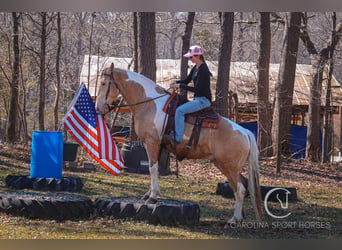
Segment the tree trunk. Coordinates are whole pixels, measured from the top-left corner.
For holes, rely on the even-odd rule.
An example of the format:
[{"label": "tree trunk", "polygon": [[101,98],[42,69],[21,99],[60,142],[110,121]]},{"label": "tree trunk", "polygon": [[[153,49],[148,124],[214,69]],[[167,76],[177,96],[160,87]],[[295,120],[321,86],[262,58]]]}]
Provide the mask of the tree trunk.
[{"label": "tree trunk", "polygon": [[[155,12],[138,12],[137,15],[137,56],[138,54],[137,61],[137,69],[139,73],[146,76],[156,82],[156,43],[155,20]],[[134,130],[134,119],[132,114],[131,119],[131,130],[130,137],[131,141],[137,140],[137,136]]]},{"label": "tree trunk", "polygon": [[322,147],[321,162],[323,163],[328,162],[330,161],[330,157],[332,150],[331,140],[333,135],[332,116],[333,116],[332,112],[331,101],[331,82],[334,65],[333,60],[333,54],[331,54],[331,58],[329,60],[329,69],[327,81],[327,87],[325,100],[324,121],[322,140],[323,144]]},{"label": "tree trunk", "polygon": [[[24,137],[24,144],[27,145],[29,138],[28,132],[27,121],[26,109],[27,105],[27,99],[26,92],[27,94],[26,85],[27,84],[26,81],[24,79],[23,67],[22,62],[22,58],[20,55],[19,59],[20,59],[19,65],[20,71],[20,84],[22,89],[21,93],[21,100],[22,104],[21,107],[22,107],[21,109],[19,105],[19,109],[21,116],[21,120],[23,129]],[[24,42],[23,41],[23,36],[21,39],[20,47],[20,51],[23,51]],[[23,22],[21,18],[21,22],[20,25],[23,26]]]},{"label": "tree trunk", "polygon": [[92,47],[92,42],[93,30],[94,20],[96,16],[94,11],[92,14],[91,30],[90,32],[89,43],[89,47],[88,64],[88,69],[87,88],[89,91],[90,81],[90,73],[91,63]]},{"label": "tree trunk", "polygon": [[[78,21],[79,21],[77,37],[76,49],[76,53],[77,59],[76,61],[77,63],[75,67],[75,79],[80,79],[81,70],[81,66],[83,65],[84,56],[82,51],[83,45],[83,41],[84,39],[83,34],[85,27],[86,20],[87,16],[87,12],[82,12],[78,14]],[[75,83],[73,84],[71,84],[71,88],[76,92],[79,86],[79,84]]]},{"label": "tree trunk", "polygon": [[195,12],[189,12],[188,14],[188,18],[187,20],[185,29],[184,34],[182,37],[182,50],[181,61],[180,78],[183,79],[187,77],[188,71],[188,58],[183,57],[183,55],[187,53],[190,47],[190,43],[193,26],[195,16]]},{"label": "tree trunk", "polygon": [[[184,80],[187,76],[188,72],[188,58],[184,57],[183,55],[187,53],[190,47],[191,34],[192,34],[195,12],[188,12],[188,17],[184,33],[182,37],[182,48],[181,59],[180,74],[180,78]],[[179,94],[185,98],[186,100],[187,98],[187,90],[181,88]]]},{"label": "tree trunk", "polygon": [[[138,43],[139,45],[138,36],[138,14],[137,12],[133,12],[133,24],[134,42],[133,54],[134,66],[134,71],[137,72],[138,72],[138,64],[139,66],[138,57]],[[137,134],[135,133],[134,124],[134,117],[132,113],[131,112],[130,127],[130,141],[136,141],[138,138]]]},{"label": "tree trunk", "polygon": [[134,40],[133,51],[134,69],[135,72],[138,72],[138,27],[137,12],[133,12],[133,32]]},{"label": "tree trunk", "polygon": [[[238,32],[237,43],[239,44],[238,51],[237,56],[238,54],[239,60],[239,61],[243,62],[246,61],[245,56],[245,52],[243,44],[245,43],[244,38],[244,31],[246,26],[247,25],[239,21],[238,26]],[[240,11],[239,16],[240,21],[243,21],[244,19],[244,13]]]},{"label": "tree trunk", "polygon": [[[323,132],[322,141],[323,142],[322,149],[321,162],[324,163],[329,161],[332,149],[331,140],[333,134],[332,125],[332,121],[331,98],[331,84],[332,76],[334,68],[334,59],[333,61],[335,46],[330,46],[330,49],[328,57],[328,68],[326,86],[327,86],[326,93],[325,101],[324,120]],[[333,42],[336,37],[336,14],[334,11],[332,18],[332,29],[331,36],[330,40]]]},{"label": "tree trunk", "polygon": [[223,17],[221,28],[221,37],[219,49],[218,74],[217,78],[216,91],[215,108],[217,112],[226,117],[230,117],[230,114],[228,114],[228,100],[229,82],[230,66],[232,46],[233,36],[234,14],[233,12],[224,12],[222,17]]},{"label": "tree trunk", "polygon": [[18,30],[19,26],[19,17],[16,12],[12,12],[13,28],[13,48],[14,56],[13,67],[12,80],[10,85],[11,91],[11,95],[9,112],[8,121],[7,134],[7,138],[9,143],[13,143],[18,142],[20,138],[19,133],[19,88],[18,90],[19,84],[19,40]]},{"label": "tree trunk", "polygon": [[329,58],[330,51],[335,49],[337,44],[341,37],[342,33],[342,21],[336,26],[335,35],[329,39],[323,49],[318,53],[313,43],[310,38],[306,28],[307,24],[307,18],[305,15],[303,19],[305,27],[301,35],[301,38],[308,51],[310,55],[311,63],[313,70],[310,85],[309,117],[309,122],[307,130],[306,158],[307,159],[316,162],[320,160],[320,133],[322,116],[321,111],[321,95],[323,76],[324,68]]},{"label": "tree trunk", "polygon": [[[298,12],[289,12],[287,16],[282,54],[282,58],[280,64],[278,80],[276,88],[276,96],[273,119],[273,126],[272,131],[276,152],[280,150],[279,154],[290,155],[290,132],[291,124],[292,104],[296,67],[297,55],[299,39],[299,32],[302,13]],[[280,145],[279,149],[276,145]],[[276,172],[280,172],[279,168]]]},{"label": "tree trunk", "polygon": [[257,91],[257,103],[258,125],[258,144],[259,150],[261,155],[267,157],[272,155],[272,135],[271,131],[272,127],[271,118],[271,108],[269,102],[269,66],[270,60],[271,40],[270,17],[270,12],[260,12],[260,25],[259,27],[261,38],[259,50],[259,55],[257,65],[258,70]]},{"label": "tree trunk", "polygon": [[39,130],[44,130],[44,121],[45,101],[45,81],[46,69],[45,65],[46,61],[46,35],[47,17],[47,13],[42,11],[41,15],[42,19],[41,28],[41,37],[40,58],[40,69],[39,88],[40,86],[39,93],[39,110],[38,114],[39,126]]},{"label": "tree trunk", "polygon": [[155,12],[138,12],[138,72],[156,82],[156,42],[155,21]]},{"label": "tree trunk", "polygon": [[58,109],[60,90],[60,60],[61,40],[61,21],[60,14],[58,11],[57,16],[57,33],[58,35],[56,61],[56,78],[57,82],[56,87],[56,93],[54,107],[54,125],[56,131],[58,128]]}]

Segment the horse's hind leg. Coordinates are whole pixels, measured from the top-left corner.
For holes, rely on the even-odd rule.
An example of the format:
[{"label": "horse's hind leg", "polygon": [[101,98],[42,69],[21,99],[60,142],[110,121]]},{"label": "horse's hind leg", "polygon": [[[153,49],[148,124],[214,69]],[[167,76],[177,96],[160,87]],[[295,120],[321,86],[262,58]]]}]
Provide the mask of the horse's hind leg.
[{"label": "horse's hind leg", "polygon": [[245,181],[246,181],[244,177],[237,171],[231,171],[233,170],[225,172],[224,173],[227,177],[230,184],[234,192],[235,199],[234,212],[233,216],[228,222],[225,226],[225,228],[230,227],[228,226],[234,225],[243,219],[243,202],[247,189],[247,187]]}]

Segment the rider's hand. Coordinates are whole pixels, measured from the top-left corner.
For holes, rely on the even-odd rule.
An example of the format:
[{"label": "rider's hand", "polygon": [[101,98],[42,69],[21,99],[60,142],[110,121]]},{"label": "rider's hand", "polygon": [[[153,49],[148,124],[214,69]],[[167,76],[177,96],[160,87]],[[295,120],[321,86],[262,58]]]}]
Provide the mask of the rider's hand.
[{"label": "rider's hand", "polygon": [[175,82],[173,82],[170,84],[170,88],[179,88],[179,85],[181,85]]}]

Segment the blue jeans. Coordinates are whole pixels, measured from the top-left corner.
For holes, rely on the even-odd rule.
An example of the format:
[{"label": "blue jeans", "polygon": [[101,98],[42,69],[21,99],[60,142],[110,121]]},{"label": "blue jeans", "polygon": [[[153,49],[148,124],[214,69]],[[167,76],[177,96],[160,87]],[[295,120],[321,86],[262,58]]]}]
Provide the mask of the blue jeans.
[{"label": "blue jeans", "polygon": [[183,133],[184,135],[184,130],[185,114],[192,113],[211,106],[211,104],[209,100],[205,97],[195,97],[193,101],[188,102],[180,106],[176,109],[175,118],[175,140],[180,143],[182,141]]}]

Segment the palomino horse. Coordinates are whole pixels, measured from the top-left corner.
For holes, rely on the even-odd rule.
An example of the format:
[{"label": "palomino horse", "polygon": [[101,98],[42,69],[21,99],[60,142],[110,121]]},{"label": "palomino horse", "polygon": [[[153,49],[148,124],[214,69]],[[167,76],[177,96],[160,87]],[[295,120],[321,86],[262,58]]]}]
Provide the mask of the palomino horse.
[{"label": "palomino horse", "polygon": [[[160,188],[158,182],[158,161],[163,133],[163,125],[167,115],[161,110],[170,95],[161,87],[151,80],[140,74],[127,70],[115,68],[113,62],[110,67],[103,70],[96,103],[96,108],[99,113],[105,114],[118,104],[119,98],[123,98],[130,107],[134,117],[135,123],[135,130],[138,136],[144,143],[149,159],[149,167],[151,179],[151,186],[149,191],[145,195],[146,202],[156,202],[157,198],[160,193]],[[234,224],[243,219],[242,206],[244,197],[248,188],[251,199],[257,219],[261,220],[261,199],[259,183],[258,154],[259,154],[254,136],[251,132],[226,118],[222,118],[217,129],[203,128],[200,137],[197,147],[189,152],[187,158],[196,159],[204,158],[209,159],[214,163],[227,178],[234,191],[235,197],[234,215],[227,223]],[[185,123],[185,132],[182,143],[176,146],[176,151],[183,149],[189,139],[192,129],[192,125]],[[246,161],[248,161],[248,182],[240,173],[242,168]]]}]

